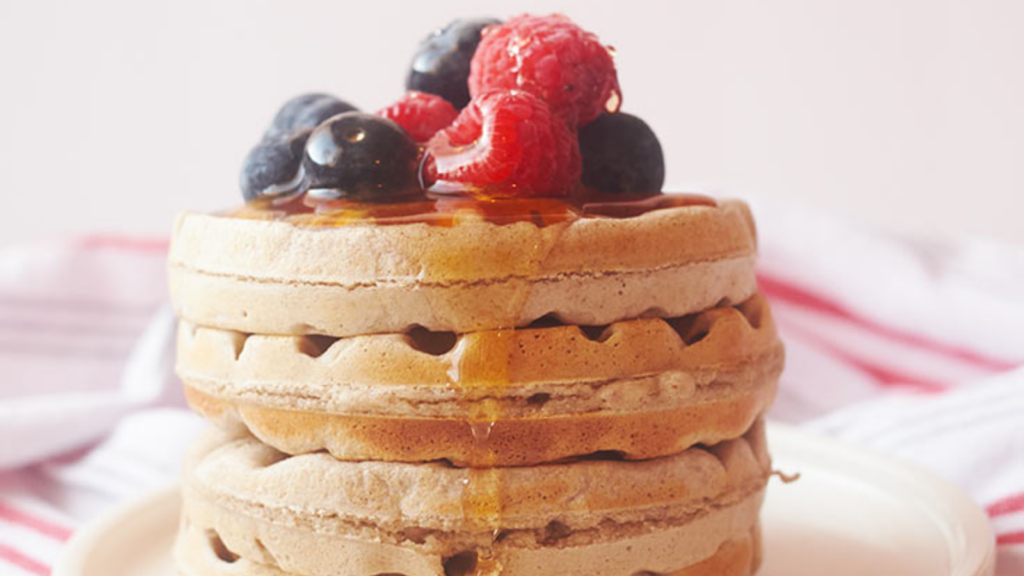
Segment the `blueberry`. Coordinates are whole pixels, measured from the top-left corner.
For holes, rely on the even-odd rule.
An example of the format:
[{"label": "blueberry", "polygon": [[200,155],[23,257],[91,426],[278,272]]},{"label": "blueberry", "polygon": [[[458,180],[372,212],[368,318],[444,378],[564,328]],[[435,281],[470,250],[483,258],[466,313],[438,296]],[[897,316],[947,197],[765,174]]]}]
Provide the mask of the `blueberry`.
[{"label": "blueberry", "polygon": [[455,20],[442,29],[435,31],[420,44],[413,59],[410,71],[406,81],[406,88],[439,95],[458,109],[463,108],[470,100],[468,81],[471,60],[480,41],[482,30],[487,26],[501,23],[491,18],[467,20]]},{"label": "blueberry", "polygon": [[310,195],[322,198],[347,198],[361,200],[386,200],[393,197],[419,191],[418,173],[419,149],[407,133],[393,121],[372,114],[348,112],[329,118],[314,130],[307,141],[303,161],[303,168]]},{"label": "blueberry", "polygon": [[338,114],[358,110],[354,106],[331,95],[319,93],[311,93],[294,97],[288,101],[281,107],[264,136],[265,139],[275,139],[288,136],[305,129],[313,129],[325,120]]},{"label": "blueberry", "polygon": [[666,176],[662,148],[656,136],[649,126],[640,118],[624,113],[606,114],[579,129],[579,142],[583,165],[582,182],[588,187],[605,192],[660,192]]},{"label": "blueberry", "polygon": [[301,176],[299,171],[306,142],[312,130],[305,129],[288,138],[277,138],[262,141],[253,148],[244,160],[240,180],[241,189],[245,200],[249,201],[266,194],[276,194],[296,190],[300,185]]}]

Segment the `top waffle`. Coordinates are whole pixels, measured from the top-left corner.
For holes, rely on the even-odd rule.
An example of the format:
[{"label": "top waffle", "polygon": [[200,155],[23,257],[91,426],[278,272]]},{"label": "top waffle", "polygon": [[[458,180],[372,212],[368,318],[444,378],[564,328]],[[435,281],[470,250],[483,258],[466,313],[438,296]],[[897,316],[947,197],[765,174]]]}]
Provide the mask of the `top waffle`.
[{"label": "top waffle", "polygon": [[421,223],[396,225],[302,226],[285,219],[271,220],[185,213],[176,223],[169,259],[172,298],[179,316],[194,324],[261,334],[320,334],[341,337],[363,334],[402,332],[418,325],[434,331],[467,332],[523,326],[550,314],[567,324],[602,325],[629,318],[681,316],[713,307],[717,302],[741,302],[755,293],[754,261],[757,237],[748,207],[740,201],[723,201],[717,206],[686,206],[661,209],[626,218],[587,217],[543,226],[527,221],[501,225],[470,216],[449,227]]}]

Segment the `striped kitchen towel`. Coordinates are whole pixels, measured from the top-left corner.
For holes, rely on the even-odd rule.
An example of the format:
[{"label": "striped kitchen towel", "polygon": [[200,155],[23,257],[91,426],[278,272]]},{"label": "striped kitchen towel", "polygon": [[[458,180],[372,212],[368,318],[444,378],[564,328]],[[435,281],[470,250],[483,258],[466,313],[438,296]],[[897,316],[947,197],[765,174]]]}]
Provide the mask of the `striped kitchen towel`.
[{"label": "striped kitchen towel", "polygon": [[979,239],[950,239],[940,242],[906,238],[794,205],[754,202],[761,235],[759,285],[768,298],[787,349],[787,364],[772,415],[829,434],[842,437],[920,464],[967,490],[988,512],[997,536],[998,575],[1024,574],[1024,249]]}]

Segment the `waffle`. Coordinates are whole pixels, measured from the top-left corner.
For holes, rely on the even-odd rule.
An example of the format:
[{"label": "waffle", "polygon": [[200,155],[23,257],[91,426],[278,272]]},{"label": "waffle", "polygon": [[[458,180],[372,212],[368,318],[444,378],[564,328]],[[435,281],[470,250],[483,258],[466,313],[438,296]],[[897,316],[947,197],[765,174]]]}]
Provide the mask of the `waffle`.
[{"label": "waffle", "polygon": [[344,214],[277,214],[258,206],[222,215],[185,214],[177,221],[169,259],[172,299],[180,318],[177,370],[192,408],[216,424],[189,455],[183,486],[183,515],[175,554],[181,576],[253,575],[258,576],[597,576],[751,576],[761,562],[758,515],[770,469],[761,419],[775,394],[784,354],[768,306],[755,289],[756,230],[745,203],[664,207],[638,215],[492,223],[481,214],[461,216],[450,226],[415,223],[337,225]]},{"label": "waffle", "polygon": [[326,449],[337,458],[349,460],[422,461],[445,459],[458,465],[523,466],[603,451],[614,451],[629,459],[651,458],[679,452],[697,443],[713,443],[741,435],[772,401],[782,363],[782,351],[769,310],[759,294],[736,306],[723,306],[682,318],[632,320],[587,330],[571,325],[466,334],[373,335],[338,339],[247,335],[237,332],[184,325],[179,332],[178,370],[193,408],[227,429],[242,424],[268,445],[292,455]]},{"label": "waffle", "polygon": [[226,574],[288,574],[314,576],[333,574],[426,576],[488,574],[488,566],[500,567],[502,576],[623,574],[751,574],[758,563],[757,515],[770,469],[761,423],[757,423],[743,436],[708,448],[694,447],[673,456],[637,462],[595,459],[517,468],[463,469],[441,463],[417,464],[339,461],[323,453],[289,457],[243,435],[208,434],[195,448],[186,467],[183,520],[176,555],[183,576]]},{"label": "waffle", "polygon": [[180,317],[194,324],[260,334],[352,336],[361,334],[400,333],[418,325],[433,331],[469,332],[523,326],[551,314],[567,324],[602,325],[629,318],[682,316],[715,306],[719,301],[742,302],[756,291],[753,265],[757,240],[749,209],[740,201],[724,201],[715,207],[695,206],[668,208],[629,218],[587,218],[541,226],[528,222],[499,225],[471,217],[451,227],[422,224],[367,226],[305,227],[282,221],[184,213],[177,221],[168,258],[172,300]]}]

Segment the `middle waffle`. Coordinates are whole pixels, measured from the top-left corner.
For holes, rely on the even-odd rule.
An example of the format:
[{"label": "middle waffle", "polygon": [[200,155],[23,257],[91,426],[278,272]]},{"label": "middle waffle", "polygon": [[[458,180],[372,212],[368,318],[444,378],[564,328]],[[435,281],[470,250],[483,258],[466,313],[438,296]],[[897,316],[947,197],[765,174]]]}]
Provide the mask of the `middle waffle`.
[{"label": "middle waffle", "polygon": [[459,466],[525,466],[609,451],[628,459],[646,459],[678,453],[695,444],[711,444],[742,435],[772,402],[784,355],[768,307],[760,294],[744,302],[672,319],[646,318],[593,327],[536,324],[530,327],[459,335],[415,330],[409,333],[332,338],[317,336],[263,336],[183,324],[179,333],[178,369],[192,407],[226,429],[243,426],[265,443],[290,455],[326,450],[338,459],[419,462],[445,459]]}]

